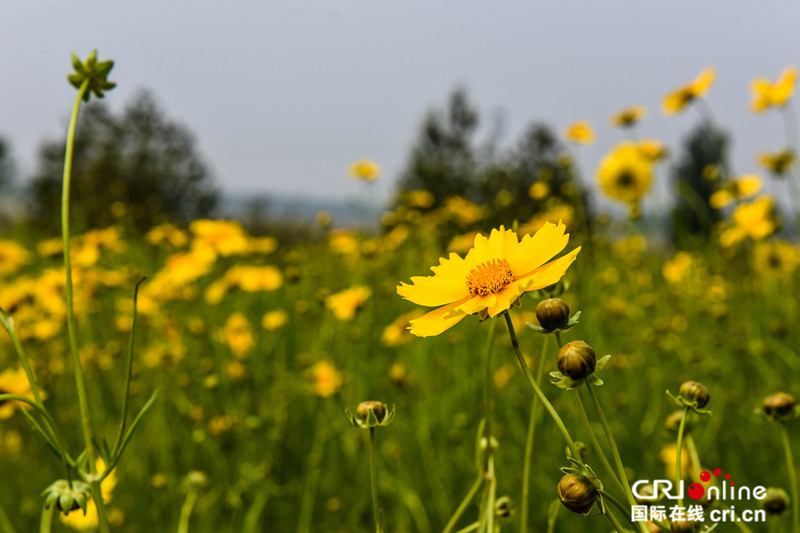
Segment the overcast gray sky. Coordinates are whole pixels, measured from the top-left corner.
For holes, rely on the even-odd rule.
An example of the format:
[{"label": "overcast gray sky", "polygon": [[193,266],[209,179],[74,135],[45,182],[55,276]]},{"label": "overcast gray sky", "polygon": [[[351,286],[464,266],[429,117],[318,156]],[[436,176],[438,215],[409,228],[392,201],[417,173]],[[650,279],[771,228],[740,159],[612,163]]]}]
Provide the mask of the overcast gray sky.
[{"label": "overcast gray sky", "polygon": [[151,88],[170,117],[189,127],[226,193],[258,192],[337,198],[358,194],[357,184],[347,178],[346,168],[354,159],[371,158],[383,166],[382,193],[387,194],[402,167],[426,109],[443,104],[452,88],[464,85],[487,119],[497,109],[505,110],[507,143],[514,142],[527,124],[536,118],[561,129],[578,118],[591,121],[598,135],[595,145],[579,152],[584,174],[592,180],[598,160],[623,134],[608,127],[608,116],[625,106],[644,103],[650,111],[639,132],[674,145],[699,119],[693,111],[669,119],[659,111],[663,94],[695,77],[706,65],[717,68],[717,80],[706,99],[721,123],[734,133],[733,160],[737,173],[753,172],[758,151],[783,147],[783,126],[778,114],[754,115],[748,110],[750,80],[760,75],[774,80],[787,64],[800,65],[800,2],[787,0],[549,1],[518,0],[439,2],[428,0],[273,1],[141,0],[135,2],[6,0],[0,15],[0,95],[0,134],[8,138],[22,173],[31,172],[40,140],[62,136],[75,92],[65,79],[72,50],[84,58],[93,47],[116,63],[111,77],[119,86],[105,98],[113,108],[121,109],[138,87]]}]

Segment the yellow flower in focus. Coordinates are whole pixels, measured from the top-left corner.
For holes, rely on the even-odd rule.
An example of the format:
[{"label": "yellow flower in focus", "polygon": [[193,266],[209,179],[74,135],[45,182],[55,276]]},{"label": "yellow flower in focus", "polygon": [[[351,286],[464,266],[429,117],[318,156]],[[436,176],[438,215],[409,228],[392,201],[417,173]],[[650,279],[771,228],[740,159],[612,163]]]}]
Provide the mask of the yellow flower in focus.
[{"label": "yellow flower in focus", "polygon": [[15,241],[8,240],[0,241],[0,276],[6,276],[14,273],[20,269],[21,267],[29,262],[29,252]]},{"label": "yellow flower in focus", "polygon": [[767,241],[756,243],[753,250],[754,258],[754,267],[757,272],[766,277],[783,277],[792,274],[796,269],[800,260],[800,252],[797,247],[791,243],[784,241]]},{"label": "yellow flower in focus", "polygon": [[715,70],[712,68],[705,68],[696,79],[686,85],[682,86],[665,96],[662,107],[663,111],[666,115],[672,115],[683,110],[686,106],[694,100],[703,96],[707,93],[715,78]]},{"label": "yellow flower in focus", "polygon": [[541,181],[536,181],[529,189],[529,194],[532,199],[536,200],[540,200],[546,198],[550,191],[549,185]]},{"label": "yellow flower in focus", "polygon": [[646,108],[643,106],[635,106],[624,109],[613,115],[610,120],[613,127],[629,127],[635,124],[645,118],[647,114]]},{"label": "yellow flower in focus", "polygon": [[650,189],[653,174],[652,161],[644,156],[639,146],[631,142],[625,142],[618,145],[600,161],[597,172],[597,179],[604,193],[611,198],[625,203],[631,206],[636,206]]},{"label": "yellow flower in focus", "polygon": [[421,310],[415,310],[404,314],[396,318],[392,323],[385,327],[382,333],[381,341],[385,346],[394,347],[408,343],[412,338],[408,330],[410,326],[410,321],[414,319],[418,318],[425,313]]},{"label": "yellow flower in focus", "polygon": [[250,323],[244,315],[239,312],[235,312],[227,320],[223,330],[223,340],[237,358],[243,358],[247,356],[255,345],[255,342]]},{"label": "yellow flower in focus", "polygon": [[[76,530],[82,531],[97,528],[99,520],[95,501],[91,499],[87,501],[87,509],[85,515],[82,510],[71,511],[66,517],[62,513],[58,513],[60,520],[64,525]],[[107,503],[112,499],[112,493],[117,483],[116,473],[112,471],[101,483],[101,491],[104,504]],[[98,458],[96,464],[98,473],[104,473],[106,465],[102,459]]]},{"label": "yellow flower in focus", "polygon": [[488,238],[480,234],[476,235],[473,246],[464,259],[452,252],[448,258],[441,258],[438,266],[432,266],[433,276],[411,278],[412,285],[401,283],[396,292],[404,298],[419,305],[438,308],[411,322],[410,333],[423,337],[438,335],[456,324],[469,314],[495,317],[519,302],[520,296],[525,292],[539,289],[553,284],[560,280],[579,252],[580,247],[557,259],[551,260],[566,247],[569,237],[563,224],[547,224],[532,236],[526,234],[520,242],[515,232],[502,227],[493,230]]},{"label": "yellow flower in focus", "polygon": [[326,398],[331,396],[337,393],[343,383],[343,376],[336,368],[334,364],[328,361],[319,361],[311,367],[312,383],[315,394],[321,397]]},{"label": "yellow flower in focus", "polygon": [[711,194],[709,200],[709,204],[715,209],[721,209],[738,200],[751,197],[758,193],[761,190],[762,184],[760,177],[754,174],[749,174],[737,179],[733,180],[720,189]]},{"label": "yellow flower in focus", "polygon": [[763,239],[775,231],[776,225],[773,216],[773,202],[769,196],[761,196],[752,202],[738,206],[733,213],[733,224],[722,232],[720,242],[723,247],[730,247],[747,238],[755,240]]},{"label": "yellow flower in focus", "polygon": [[380,167],[374,162],[368,159],[364,159],[355,162],[348,167],[348,172],[351,177],[358,180],[368,182],[374,181],[380,176]]},{"label": "yellow flower in focus", "polygon": [[335,317],[340,320],[344,321],[348,321],[353,319],[357,311],[371,295],[372,291],[368,287],[362,286],[357,286],[337,293],[330,295],[325,298],[325,306],[333,311]]},{"label": "yellow flower in focus", "polygon": [[592,144],[595,139],[593,129],[588,121],[576,121],[564,130],[564,136],[567,141],[583,144]]},{"label": "yellow flower in focus", "polygon": [[751,91],[753,95],[750,106],[751,110],[757,113],[761,112],[771,107],[781,107],[785,105],[793,95],[798,74],[797,68],[793,66],[789,66],[784,69],[778,79],[774,84],[763,78],[757,78],[751,84]]},{"label": "yellow flower in focus", "polygon": [[268,331],[275,331],[284,327],[288,323],[289,317],[287,313],[283,310],[279,309],[279,310],[270,311],[265,314],[262,319],[262,327]]},{"label": "yellow flower in focus", "polygon": [[760,165],[777,176],[782,176],[794,165],[796,158],[794,152],[788,148],[774,153],[766,152],[760,154],[758,160]]},{"label": "yellow flower in focus", "polygon": [[[27,376],[24,370],[21,368],[16,370],[8,369],[0,373],[0,394],[12,394],[28,398],[34,401],[34,399]],[[19,406],[27,408],[26,404],[16,401],[0,401],[0,420],[7,419],[12,416],[16,407]]]}]

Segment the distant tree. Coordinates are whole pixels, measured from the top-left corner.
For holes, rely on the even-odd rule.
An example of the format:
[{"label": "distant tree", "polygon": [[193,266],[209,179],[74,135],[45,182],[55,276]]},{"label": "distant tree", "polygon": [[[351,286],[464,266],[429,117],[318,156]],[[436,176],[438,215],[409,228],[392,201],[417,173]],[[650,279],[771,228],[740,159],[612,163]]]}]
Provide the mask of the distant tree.
[{"label": "distant tree", "polygon": [[[75,140],[72,190],[74,221],[77,229],[107,226],[116,222],[123,216],[140,230],[165,221],[184,223],[194,218],[208,216],[216,204],[217,196],[210,173],[197,150],[193,136],[185,127],[167,119],[149,92],[140,91],[119,116],[112,114],[102,102],[93,102],[85,106],[80,117]],[[57,230],[64,154],[64,141],[47,141],[40,149],[38,169],[31,183],[31,217],[34,224],[44,230]]]},{"label": "distant tree", "polygon": [[12,158],[9,144],[4,138],[0,137],[0,191],[4,191],[13,186],[15,174],[15,165]]},{"label": "distant tree", "polygon": [[677,163],[673,169],[672,176],[676,190],[676,203],[673,209],[672,218],[673,236],[676,244],[682,245],[689,239],[707,239],[712,233],[714,226],[721,218],[720,213],[709,206],[709,199],[714,190],[714,178],[728,174],[725,156],[729,140],[725,133],[702,124],[694,128],[683,141],[683,150]]},{"label": "distant tree", "polygon": [[471,141],[479,122],[479,114],[469,101],[465,90],[457,89],[452,93],[446,110],[431,110],[425,117],[419,138],[414,145],[407,166],[400,179],[399,186],[401,191],[424,189],[432,193],[435,199],[434,207],[441,205],[447,197],[455,195],[470,195],[476,170],[476,155]]}]

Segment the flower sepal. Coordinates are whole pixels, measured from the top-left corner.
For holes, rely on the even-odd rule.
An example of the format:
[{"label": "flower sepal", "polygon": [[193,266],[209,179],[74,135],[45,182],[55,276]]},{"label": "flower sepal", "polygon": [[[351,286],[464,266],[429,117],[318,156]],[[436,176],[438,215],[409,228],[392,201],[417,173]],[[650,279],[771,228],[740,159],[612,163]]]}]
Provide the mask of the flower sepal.
[{"label": "flower sepal", "polygon": [[577,324],[578,324],[581,315],[581,311],[577,311],[575,314],[570,317],[566,325],[566,326],[552,330],[549,330],[537,325],[527,322],[526,323],[528,327],[537,332],[543,334],[549,334],[557,332],[559,333],[567,331]]},{"label": "flower sepal", "polygon": [[42,494],[45,498],[44,507],[48,510],[55,502],[56,508],[66,516],[71,512],[79,509],[83,510],[85,516],[87,512],[87,503],[91,497],[91,488],[89,484],[82,481],[74,481],[70,484],[67,480],[62,479],[55,482],[48,487]]},{"label": "flower sepal", "polygon": [[88,81],[88,86],[86,91],[83,96],[83,101],[88,102],[92,93],[99,98],[104,98],[104,91],[113,89],[116,85],[116,83],[106,80],[114,64],[112,60],[97,62],[97,51],[95,48],[87,57],[86,61],[82,62],[75,52],[72,55],[72,65],[75,72],[67,76],[68,81],[78,90],[87,79]]},{"label": "flower sepal", "polygon": [[612,356],[609,354],[597,360],[594,372],[583,378],[577,379],[573,379],[563,374],[559,371],[550,372],[550,382],[554,385],[565,390],[572,390],[576,389],[585,383],[596,386],[602,386],[604,382],[596,373],[606,365]]},{"label": "flower sepal", "polygon": [[666,393],[671,402],[680,407],[687,408],[696,413],[700,415],[710,415],[713,413],[709,410],[700,408],[697,400],[693,400],[680,395],[676,397],[667,390]]},{"label": "flower sepal", "polygon": [[387,412],[386,405],[381,402],[371,401],[360,402],[355,415],[349,409],[345,409],[345,414],[352,425],[365,429],[369,429],[379,426],[388,426],[394,419],[396,410],[394,404],[391,411]]}]

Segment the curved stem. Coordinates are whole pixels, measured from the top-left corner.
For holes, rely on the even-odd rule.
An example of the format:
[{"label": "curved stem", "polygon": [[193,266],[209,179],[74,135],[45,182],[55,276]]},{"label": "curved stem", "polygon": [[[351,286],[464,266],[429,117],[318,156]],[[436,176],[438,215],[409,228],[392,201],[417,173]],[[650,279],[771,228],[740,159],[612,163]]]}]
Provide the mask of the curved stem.
[{"label": "curved stem", "polygon": [[[528,533],[529,495],[532,454],[535,434],[535,426],[539,408],[539,397],[534,395],[531,411],[525,445],[523,473],[521,505],[520,518],[520,533]],[[546,357],[549,337],[545,335],[542,345],[537,373],[535,377],[537,384],[540,383],[544,368]]]},{"label": "curved stem", "polygon": [[689,411],[688,407],[684,409],[678,431],[676,449],[676,458],[675,473],[676,479],[675,490],[679,493],[678,502],[678,506],[681,507],[683,506],[682,492],[680,488],[682,477],[681,450],[683,443],[683,437],[686,419]]},{"label": "curved stem", "polygon": [[560,417],[552,405],[539,387],[532,375],[521,353],[512,322],[508,312],[504,313],[510,337],[511,337],[511,342],[519,363],[529,383],[540,400],[545,407],[572,451],[575,458],[581,462],[580,455],[569,433]]},{"label": "curved stem", "polygon": [[800,496],[798,492],[797,476],[794,464],[793,456],[787,430],[785,424],[781,422],[780,426],[781,430],[781,435],[786,458],[787,468],[789,475],[792,505],[792,529],[793,533],[800,533]]},{"label": "curved stem", "polygon": [[[618,533],[625,533],[625,530],[614,515],[609,511],[611,510],[607,509],[602,514],[606,517],[617,532]],[[597,506],[602,508],[600,503],[598,499]]]},{"label": "curved stem", "polygon": [[468,505],[472,500],[482,484],[484,479],[484,474],[480,471],[472,486],[451,517],[445,526],[443,533],[450,533]]},{"label": "curved stem", "polygon": [[578,389],[573,389],[573,396],[576,402],[578,411],[582,422],[589,435],[592,445],[598,457],[606,471],[612,478],[623,494],[626,490],[621,483],[600,445],[592,428],[580,396]]},{"label": "curved stem", "polygon": [[370,472],[371,488],[373,509],[376,529],[376,533],[381,533],[380,512],[378,503],[377,478],[375,456],[375,449],[376,445],[375,438],[375,427],[370,427],[370,443],[369,447],[370,465]]},{"label": "curved stem", "polygon": [[198,495],[198,491],[194,489],[190,489],[184,502],[181,508],[177,533],[188,533],[190,519],[193,507]]},{"label": "curved stem", "polygon": [[48,508],[43,508],[41,517],[40,524],[39,533],[50,533],[51,529],[52,521],[55,508],[55,505],[52,505]]}]

